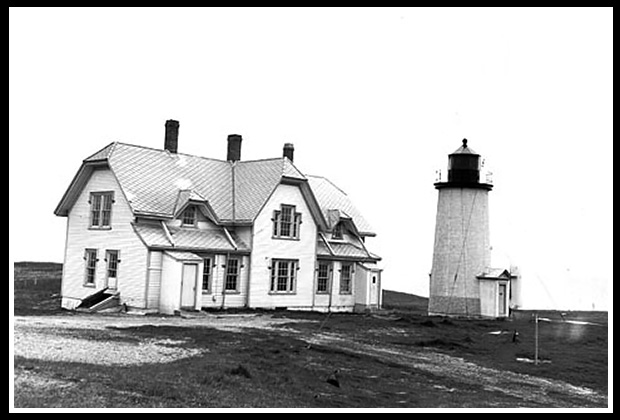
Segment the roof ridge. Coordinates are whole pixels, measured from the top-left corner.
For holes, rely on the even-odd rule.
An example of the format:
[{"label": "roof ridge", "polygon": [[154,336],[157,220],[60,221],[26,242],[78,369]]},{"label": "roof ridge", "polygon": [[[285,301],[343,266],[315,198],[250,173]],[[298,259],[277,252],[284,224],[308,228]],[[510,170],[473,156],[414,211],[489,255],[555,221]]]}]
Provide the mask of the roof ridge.
[{"label": "roof ridge", "polygon": [[127,143],[118,141],[113,143],[131,147],[139,148],[158,152],[167,153],[171,155],[180,155],[192,157],[202,159],[221,162],[226,163],[230,162],[225,160],[220,159],[207,157],[193,154],[186,153],[182,153],[178,152],[173,154],[165,149],[160,149],[142,145]]},{"label": "roof ridge", "polygon": [[240,160],[236,162],[237,164],[250,163],[266,161],[272,161],[283,160],[283,157],[277,157],[275,158],[268,158],[249,160]]}]

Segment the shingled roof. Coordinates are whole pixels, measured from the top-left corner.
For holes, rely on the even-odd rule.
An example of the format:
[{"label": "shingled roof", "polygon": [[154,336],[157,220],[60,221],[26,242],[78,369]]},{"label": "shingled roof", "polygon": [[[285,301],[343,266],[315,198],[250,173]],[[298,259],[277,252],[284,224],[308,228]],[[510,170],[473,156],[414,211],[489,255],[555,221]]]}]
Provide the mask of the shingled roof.
[{"label": "shingled roof", "polygon": [[351,219],[360,234],[366,236],[375,236],[373,229],[354,205],[345,192],[332,183],[329,179],[319,176],[307,175],[310,186],[320,206],[324,216],[328,223],[330,230],[340,219]]},{"label": "shingled roof", "polygon": [[135,215],[162,218],[172,218],[181,205],[189,200],[200,201],[212,210],[218,222],[225,224],[251,224],[279,183],[284,182],[297,183],[311,200],[316,200],[317,214],[322,226],[327,226],[328,212],[335,209],[351,218],[361,235],[374,235],[371,228],[354,206],[345,193],[325,178],[303,175],[287,157],[260,160],[231,162],[122,143],[114,142],[85,159],[80,169],[56,209],[55,214],[66,217],[70,209],[94,168],[100,165],[106,165],[113,171],[122,191]]}]

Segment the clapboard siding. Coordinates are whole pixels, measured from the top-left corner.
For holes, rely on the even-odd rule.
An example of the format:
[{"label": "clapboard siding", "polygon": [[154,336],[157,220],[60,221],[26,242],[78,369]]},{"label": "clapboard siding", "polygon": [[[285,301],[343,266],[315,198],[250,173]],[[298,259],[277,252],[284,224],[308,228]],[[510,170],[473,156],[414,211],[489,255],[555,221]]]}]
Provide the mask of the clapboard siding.
[{"label": "clapboard siding", "polygon": [[159,307],[160,294],[161,290],[162,269],[163,255],[162,251],[149,251],[148,274],[147,299],[147,308],[152,309],[158,309]]},{"label": "clapboard siding", "polygon": [[[250,283],[249,307],[298,307],[311,308],[313,304],[314,283],[316,254],[317,229],[308,207],[298,186],[279,184],[255,220],[252,239],[252,254],[250,272]],[[276,294],[270,293],[271,272],[270,268],[272,259],[299,259],[299,268],[297,275],[296,290],[294,294]],[[296,212],[302,213],[302,221],[300,228],[299,240],[273,238],[273,212],[280,209],[281,204],[296,205]]]},{"label": "clapboard siding", "polygon": [[[94,171],[68,214],[65,264],[63,272],[62,293],[64,307],[72,307],[71,303],[83,298],[105,287],[106,277],[106,269],[105,254],[107,249],[120,250],[120,262],[118,268],[118,288],[121,302],[134,307],[144,308],[146,304],[146,276],[147,254],[146,248],[136,235],[131,226],[133,216],[130,208],[112,172],[108,169],[99,169]],[[111,229],[107,230],[89,229],[90,217],[90,193],[100,191],[114,191],[114,197],[111,218]],[[84,286],[86,264],[84,257],[86,248],[96,249],[98,260],[96,268],[95,287]]]},{"label": "clapboard siding", "polygon": [[[238,258],[240,261],[240,269],[238,281],[238,291],[234,292],[230,291],[223,293],[226,270],[226,266],[227,254],[215,254],[215,263],[212,273],[212,283],[210,293],[202,292],[200,299],[202,307],[209,308],[220,308],[243,307],[247,305],[248,278],[249,272],[249,256],[244,256],[231,254],[230,258]],[[202,276],[199,283],[202,284]]]},{"label": "clapboard siding", "polygon": [[[353,280],[352,282],[352,294],[340,294],[340,279],[341,261],[332,261],[331,285],[331,293],[320,293],[315,295],[314,302],[314,307],[310,309],[321,311],[326,311],[330,310],[336,312],[345,312],[352,311],[354,307],[355,293],[357,293],[357,286]],[[354,280],[357,274],[357,270],[353,274],[353,278]],[[355,271],[356,270],[355,265],[353,265]]]}]

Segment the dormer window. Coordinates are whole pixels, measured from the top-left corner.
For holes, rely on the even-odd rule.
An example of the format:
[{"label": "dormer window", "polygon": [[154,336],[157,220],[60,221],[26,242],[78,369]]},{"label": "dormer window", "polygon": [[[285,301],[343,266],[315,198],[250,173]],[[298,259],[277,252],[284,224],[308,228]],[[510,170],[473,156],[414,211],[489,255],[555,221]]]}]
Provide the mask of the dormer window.
[{"label": "dormer window", "polygon": [[196,225],[196,207],[194,206],[188,206],[183,212],[181,217],[182,221],[182,226],[192,226],[192,227]]},{"label": "dormer window", "polygon": [[332,239],[343,239],[343,227],[342,223],[339,223],[334,226],[332,234]]},{"label": "dormer window", "polygon": [[296,206],[282,204],[280,210],[275,210],[273,219],[273,237],[278,238],[299,239],[299,235],[301,220],[301,213],[296,213]]}]

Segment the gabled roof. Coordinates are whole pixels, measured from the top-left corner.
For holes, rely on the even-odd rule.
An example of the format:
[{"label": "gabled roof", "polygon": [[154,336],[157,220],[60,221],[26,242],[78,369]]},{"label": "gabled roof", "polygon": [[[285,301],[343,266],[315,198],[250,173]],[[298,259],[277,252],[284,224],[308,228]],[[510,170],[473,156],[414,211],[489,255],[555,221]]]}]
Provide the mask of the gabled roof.
[{"label": "gabled roof", "polygon": [[94,169],[105,165],[111,169],[134,215],[158,218],[173,218],[178,211],[189,203],[204,204],[204,209],[212,212],[214,221],[219,224],[251,224],[278,185],[283,182],[299,185],[319,226],[327,227],[328,210],[338,210],[339,217],[351,218],[361,235],[374,235],[369,225],[353,205],[345,193],[325,178],[303,175],[287,157],[260,160],[231,162],[116,142],[114,142],[85,159],[80,169],[55,210],[56,215],[66,216]]},{"label": "gabled roof", "polygon": [[117,143],[112,143],[85,159],[84,158],[84,162],[92,162],[104,160],[108,159],[110,155],[116,144]]},{"label": "gabled roof", "polygon": [[208,201],[199,194],[193,190],[181,190],[178,195],[176,203],[174,208],[173,217],[178,217],[188,206],[193,205],[197,207],[202,212],[204,216],[217,224],[218,219]]},{"label": "gabled roof", "polygon": [[511,278],[510,272],[506,269],[500,268],[486,268],[483,272],[476,276],[477,278],[482,279],[495,279],[493,280],[505,279],[507,280]]},{"label": "gabled roof", "polygon": [[319,176],[315,176],[307,175],[310,186],[319,203],[325,218],[328,222],[329,229],[331,229],[341,220],[351,219],[361,236],[373,236],[375,235],[371,226],[364,218],[361,213],[353,204],[345,192],[343,191],[326,178]]},{"label": "gabled roof", "polygon": [[235,163],[232,167],[232,172],[234,179],[234,192],[236,199],[234,203],[234,219],[240,221],[252,221],[258,213],[267,199],[276,187],[283,179],[305,181],[306,179],[303,174],[297,170],[288,158],[275,158],[273,159],[251,161],[240,161]]}]

